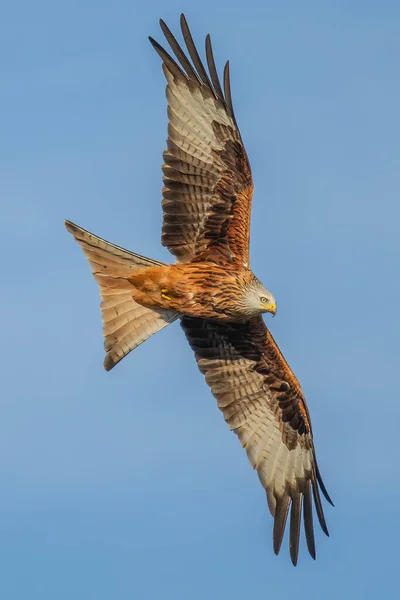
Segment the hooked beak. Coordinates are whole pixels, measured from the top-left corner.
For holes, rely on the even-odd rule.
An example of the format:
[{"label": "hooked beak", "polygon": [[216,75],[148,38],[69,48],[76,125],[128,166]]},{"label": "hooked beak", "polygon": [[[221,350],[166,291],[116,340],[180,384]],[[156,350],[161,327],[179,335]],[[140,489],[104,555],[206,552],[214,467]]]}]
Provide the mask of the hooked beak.
[{"label": "hooked beak", "polygon": [[266,312],[268,312],[275,316],[277,311],[276,303],[274,302],[270,303],[266,309]]}]

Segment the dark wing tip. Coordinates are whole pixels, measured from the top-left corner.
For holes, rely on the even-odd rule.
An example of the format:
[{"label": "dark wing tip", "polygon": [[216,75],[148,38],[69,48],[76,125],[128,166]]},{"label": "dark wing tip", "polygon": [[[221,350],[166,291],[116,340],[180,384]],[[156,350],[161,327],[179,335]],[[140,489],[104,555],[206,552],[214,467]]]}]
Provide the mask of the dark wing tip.
[{"label": "dark wing tip", "polygon": [[277,502],[274,520],[273,533],[273,545],[274,553],[278,556],[281,546],[282,542],[286,524],[287,517],[291,499],[288,495],[277,499]]},{"label": "dark wing tip", "polygon": [[295,567],[297,565],[299,549],[300,534],[301,512],[302,500],[302,496],[300,493],[293,496],[292,501],[291,511],[290,518],[290,530],[289,547],[292,563]]},{"label": "dark wing tip", "polygon": [[187,22],[183,14],[182,13],[180,22],[183,38],[188,52],[191,59],[195,67],[199,77],[201,81],[205,86],[209,87],[214,95],[214,91],[211,83],[202,61],[199,55]]},{"label": "dark wing tip", "polygon": [[230,85],[229,68],[229,60],[225,66],[223,76],[223,86],[222,88],[216,67],[212,49],[211,38],[208,33],[205,39],[207,71],[199,55],[184,13],[181,13],[180,22],[183,37],[190,60],[177,41],[163,19],[159,19],[159,24],[166,39],[181,66],[173,58],[155,39],[149,36],[150,42],[174,77],[183,77],[187,80],[195,81],[201,85],[208,87],[216,99],[220,101],[238,129],[238,127],[233,108]]},{"label": "dark wing tip", "polygon": [[207,63],[215,93],[217,96],[223,103],[226,106],[225,100],[220,83],[216,67],[213,53],[212,49],[211,38],[209,34],[207,34],[205,42],[206,56]]},{"label": "dark wing tip", "polygon": [[323,495],[328,502],[329,503],[333,506],[334,506],[334,504],[329,495],[323,482],[319,469],[317,462],[316,465],[316,475],[319,486]]},{"label": "dark wing tip", "polygon": [[163,33],[169,45],[189,78],[195,81],[200,81],[198,76],[175,37],[164,21],[160,18],[160,26]]},{"label": "dark wing tip", "polygon": [[329,536],[329,534],[324,516],[322,504],[317,481],[314,480],[312,483],[312,489],[314,500],[315,507],[321,528],[326,535]]},{"label": "dark wing tip", "polygon": [[150,36],[148,38],[153,47],[163,61],[165,65],[174,77],[178,78],[182,77],[187,80],[188,78],[187,76],[176,62],[165,50],[155,39]]},{"label": "dark wing tip", "polygon": [[311,486],[311,482],[312,481],[308,480],[303,494],[303,512],[304,526],[307,546],[309,553],[314,560],[316,559],[315,541],[314,536],[313,522],[312,507]]},{"label": "dark wing tip", "polygon": [[301,517],[303,511],[303,517],[306,541],[308,550],[311,557],[316,561],[316,552],[313,521],[313,500],[320,525],[323,532],[329,537],[329,534],[324,517],[320,498],[317,483],[308,479],[304,492],[293,496],[288,495],[280,498],[277,501],[274,519],[273,534],[273,548],[276,555],[280,552],[289,510],[290,510],[289,547],[290,555],[293,566],[297,566],[299,551]]},{"label": "dark wing tip", "polygon": [[226,107],[237,128],[237,124],[234,111],[231,92],[230,75],[230,65],[228,60],[225,65],[224,69],[223,78],[224,88]]}]

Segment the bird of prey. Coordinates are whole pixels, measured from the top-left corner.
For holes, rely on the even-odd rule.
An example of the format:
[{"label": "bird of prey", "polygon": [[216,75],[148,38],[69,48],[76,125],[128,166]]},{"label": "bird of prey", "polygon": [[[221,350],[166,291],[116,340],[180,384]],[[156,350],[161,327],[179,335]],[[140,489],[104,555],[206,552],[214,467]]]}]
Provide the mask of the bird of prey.
[{"label": "bird of prey", "polygon": [[104,240],[68,221],[66,225],[84,251],[100,289],[105,352],[104,368],[109,371],[132,350],[155,333],[178,319],[195,354],[196,361],[207,382],[230,429],[236,433],[265,490],[269,508],[274,519],[273,546],[275,553],[279,553],[288,514],[290,509],[289,545],[292,563],[296,565],[298,558],[301,516],[303,512],[305,536],[310,555],[315,559],[315,546],[313,526],[313,503],[322,530],[328,535],[319,491],[332,503],[322,481],[316,458],[310,416],[301,387],[264,322],[261,314],[277,312],[275,299],[252,272],[249,261],[249,236],[253,181],[249,162],[236,121],[231,98],[229,63],[225,65],[222,88],[215,64],[210,38],[206,37],[205,45],[207,70],[198,53],[184,15],[181,15],[181,27],[187,53],[182,48],[162,19],[161,28],[175,58],[153,39],[148,38],[162,60],[162,68],[167,81],[166,93],[168,102],[168,141],[164,154],[162,202],[163,213],[162,242],[176,258],[175,264],[165,264],[128,251]]}]

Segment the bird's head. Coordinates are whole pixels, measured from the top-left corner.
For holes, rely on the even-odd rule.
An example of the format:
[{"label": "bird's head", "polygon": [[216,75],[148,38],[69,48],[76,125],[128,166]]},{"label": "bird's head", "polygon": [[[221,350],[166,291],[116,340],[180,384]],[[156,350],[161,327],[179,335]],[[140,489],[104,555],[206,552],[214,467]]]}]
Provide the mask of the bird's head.
[{"label": "bird's head", "polygon": [[268,291],[256,278],[247,286],[246,286],[242,300],[242,306],[244,311],[249,317],[258,315],[267,312],[275,315],[277,310],[275,298],[270,291]]}]

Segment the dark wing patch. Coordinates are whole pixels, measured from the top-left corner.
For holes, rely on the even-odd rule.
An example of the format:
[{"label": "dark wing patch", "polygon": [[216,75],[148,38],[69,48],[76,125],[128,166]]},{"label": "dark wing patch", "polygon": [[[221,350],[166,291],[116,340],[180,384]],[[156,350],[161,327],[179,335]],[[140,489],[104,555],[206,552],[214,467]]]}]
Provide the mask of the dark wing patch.
[{"label": "dark wing patch", "polygon": [[261,317],[256,317],[245,323],[221,324],[215,321],[184,317],[181,323],[195,355],[200,370],[204,375],[230,428],[236,433],[267,494],[269,508],[274,518],[273,545],[275,553],[279,552],[289,511],[290,509],[290,553],[293,564],[297,563],[302,506],[307,545],[311,556],[315,559],[315,548],[312,515],[312,492],[316,511],[322,530],[328,535],[319,492],[319,487],[328,501],[331,502],[321,479],[316,460],[309,414],[299,383],[289,367]]},{"label": "dark wing patch", "polygon": [[164,172],[162,242],[182,263],[197,260],[212,260],[216,262],[249,263],[248,255],[251,205],[253,186],[249,162],[237,127],[231,98],[228,62],[224,72],[224,93],[218,77],[209,35],[206,39],[206,55],[209,75],[199,56],[186,21],[182,14],[181,25],[184,40],[191,62],[165,23],[160,21],[162,30],[178,62],[173,59],[156,41],[150,38],[151,43],[162,59],[167,83],[168,115],[169,119],[167,149],[164,153]]}]

